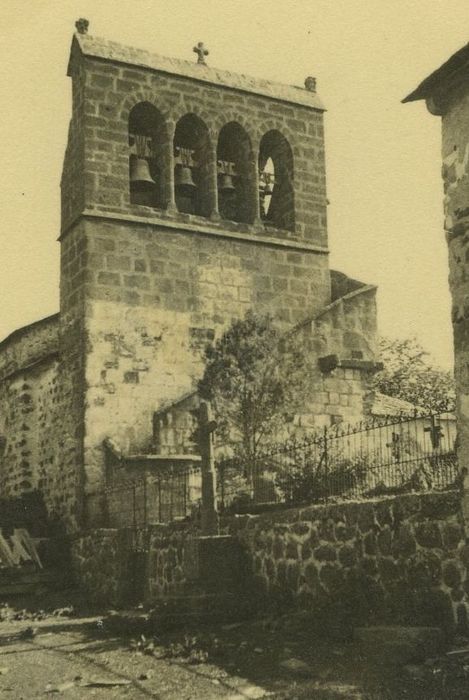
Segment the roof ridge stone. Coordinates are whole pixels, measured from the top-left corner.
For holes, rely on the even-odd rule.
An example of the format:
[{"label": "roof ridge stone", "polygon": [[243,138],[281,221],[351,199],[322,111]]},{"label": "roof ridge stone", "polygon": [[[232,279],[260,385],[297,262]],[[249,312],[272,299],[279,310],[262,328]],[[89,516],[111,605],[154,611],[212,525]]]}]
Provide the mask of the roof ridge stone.
[{"label": "roof ridge stone", "polygon": [[117,42],[87,34],[76,33],[74,37],[84,55],[110,61],[128,64],[184,77],[208,83],[220,85],[237,90],[253,93],[281,101],[297,104],[317,110],[324,111],[325,107],[316,92],[297,86],[285,84],[261,78],[236,73],[183,59],[166,57],[143,49],[126,46]]}]

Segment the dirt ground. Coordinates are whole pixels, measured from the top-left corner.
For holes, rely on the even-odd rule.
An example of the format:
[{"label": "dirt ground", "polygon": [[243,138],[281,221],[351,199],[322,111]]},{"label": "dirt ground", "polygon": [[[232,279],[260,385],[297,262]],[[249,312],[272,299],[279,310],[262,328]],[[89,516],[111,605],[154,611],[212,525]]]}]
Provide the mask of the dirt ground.
[{"label": "dirt ground", "polygon": [[[77,618],[47,617],[42,620],[16,620],[0,622],[0,696],[17,700],[60,694],[69,698],[161,698],[167,700],[208,700],[219,698],[234,700],[272,696],[293,698],[296,690],[306,686],[325,686],[314,670],[306,673],[302,667],[285,670],[280,665],[282,658],[298,660],[291,646],[280,649],[275,633],[269,633],[262,629],[256,630],[245,624],[237,628],[185,632],[166,633],[164,638],[120,637],[106,630],[106,617]],[[354,693],[343,697],[362,697]],[[157,658],[167,654],[168,658]]]},{"label": "dirt ground", "polygon": [[[465,662],[445,672],[444,665],[433,660],[433,667],[411,667],[389,674],[385,666],[370,668],[350,639],[338,638],[312,628],[309,620],[299,615],[284,615],[280,618],[252,619],[244,622],[166,631],[153,624],[150,631],[142,612],[137,610],[126,618],[108,611],[86,616],[84,606],[75,603],[72,610],[66,596],[48,605],[46,612],[39,611],[37,601],[27,603],[25,612],[21,612],[24,602],[0,606],[0,698],[17,700],[55,696],[70,698],[157,698],[163,700],[214,700],[220,698],[238,700],[268,697],[278,700],[337,700],[399,700],[404,699],[440,700],[469,698],[469,693]],[[469,659],[469,649],[467,656],[456,653],[455,659]]]}]

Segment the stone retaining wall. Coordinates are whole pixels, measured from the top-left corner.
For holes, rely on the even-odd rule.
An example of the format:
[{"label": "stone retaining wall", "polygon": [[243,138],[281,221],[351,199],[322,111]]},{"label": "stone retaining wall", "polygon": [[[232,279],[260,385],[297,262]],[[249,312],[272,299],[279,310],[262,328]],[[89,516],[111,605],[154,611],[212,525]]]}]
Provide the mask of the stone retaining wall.
[{"label": "stone retaining wall", "polygon": [[157,599],[163,596],[181,593],[187,589],[188,577],[188,570],[190,566],[189,558],[191,554],[191,546],[189,542],[193,541],[197,531],[184,524],[173,523],[172,525],[156,525],[149,528],[147,535],[146,599],[149,601]]},{"label": "stone retaining wall", "polygon": [[[234,536],[241,543],[252,578],[246,575],[243,584],[247,591],[253,582],[261,607],[275,611],[278,605],[288,603],[300,608],[312,610],[328,625],[350,625],[376,623],[430,624],[440,626],[450,633],[456,628],[462,632],[467,631],[467,615],[469,607],[469,547],[463,533],[460,510],[460,493],[454,492],[418,494],[370,501],[275,510],[256,515],[231,516],[223,520],[223,531]],[[166,525],[155,525],[140,533],[136,541],[129,539],[129,531],[96,530],[75,541],[73,548],[73,561],[76,574],[95,601],[100,600],[109,604],[123,603],[129,590],[132,547],[144,552],[145,600],[150,603],[169,595],[194,592],[194,545],[197,529],[186,522]]]},{"label": "stone retaining wall", "polygon": [[469,548],[464,539],[460,517],[460,495],[456,492],[404,496],[365,502],[299,508],[250,516],[239,516],[231,520],[228,528],[241,539],[249,555],[257,585],[262,595],[286,597],[297,606],[325,613],[330,622],[365,623],[369,620],[385,622],[440,625],[450,631],[456,622],[461,630],[466,629],[469,600],[469,578],[466,573],[469,562]]},{"label": "stone retaining wall", "polygon": [[170,595],[182,593],[186,586],[188,565],[187,561],[190,555],[190,547],[187,543],[189,539],[193,541],[196,530],[185,523],[173,523],[169,525],[153,525],[143,530],[101,528],[90,530],[73,540],[71,547],[72,566],[76,580],[94,604],[110,606],[122,606],[131,603],[142,602],[143,597],[148,602]]},{"label": "stone retaining wall", "polygon": [[115,606],[124,604],[129,598],[133,584],[131,567],[132,557],[132,531],[123,529],[94,529],[73,540],[71,547],[71,558],[73,571],[78,582],[88,596],[91,603],[99,605]]}]

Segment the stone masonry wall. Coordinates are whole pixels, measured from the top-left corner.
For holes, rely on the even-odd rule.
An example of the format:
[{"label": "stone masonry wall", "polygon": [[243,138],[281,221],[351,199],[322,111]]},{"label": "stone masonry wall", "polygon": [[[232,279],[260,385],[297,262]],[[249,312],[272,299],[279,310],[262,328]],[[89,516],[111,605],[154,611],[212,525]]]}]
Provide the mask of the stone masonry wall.
[{"label": "stone masonry wall", "polygon": [[83,223],[79,222],[61,243],[60,300],[60,333],[59,337],[60,357],[60,384],[62,415],[62,428],[60,436],[62,480],[67,493],[74,494],[62,516],[70,529],[77,529],[82,526],[86,516],[84,509],[84,485],[85,481],[84,462],[84,419],[86,387],[85,382],[85,353],[87,342],[84,323],[87,277],[87,254]]},{"label": "stone masonry wall", "polygon": [[[129,602],[132,591],[134,575],[145,577],[142,589],[146,602],[150,603],[167,595],[179,594],[187,590],[187,575],[191,548],[188,544],[197,532],[197,528],[186,523],[154,524],[143,530],[99,528],[89,530],[71,541],[71,563],[75,579],[89,597],[90,601],[96,604],[122,606]],[[146,561],[140,572],[134,572],[135,562],[133,552],[137,549],[145,553]]]},{"label": "stone masonry wall", "polygon": [[14,497],[37,489],[42,495],[50,517],[61,516],[67,519],[76,506],[76,494],[68,480],[64,464],[66,456],[64,438],[64,384],[61,380],[61,366],[59,348],[59,320],[57,314],[15,332],[0,344],[0,434],[6,439],[0,455],[0,491],[3,497]]},{"label": "stone masonry wall", "polygon": [[298,508],[250,516],[238,516],[229,523],[229,531],[241,538],[249,555],[260,593],[274,601],[285,597],[298,606],[317,611],[332,623],[334,615],[339,622],[365,623],[372,622],[441,625],[451,632],[456,622],[462,631],[466,631],[469,600],[469,550],[462,532],[459,492],[412,495],[366,502]]},{"label": "stone masonry wall", "polygon": [[[469,547],[463,534],[459,492],[417,494],[371,501],[275,510],[258,515],[227,516],[222,522],[222,531],[240,540],[244,551],[243,562],[252,572],[253,580],[245,573],[244,588],[257,593],[261,607],[274,612],[286,603],[312,611],[328,625],[401,624],[441,626],[449,635],[456,629],[463,633],[468,632],[469,582]],[[191,591],[194,568],[194,538],[198,529],[188,522],[151,526],[132,540],[128,530],[93,530],[75,540],[71,551],[75,575],[94,600],[118,605],[125,603],[129,584],[129,564],[133,541],[146,553],[146,570],[145,600],[150,604],[166,596]]]},{"label": "stone masonry wall", "polygon": [[17,330],[0,343],[0,382],[18,370],[23,369],[32,365],[58,350],[58,343],[59,321],[57,314]]},{"label": "stone masonry wall", "polygon": [[45,444],[45,431],[50,431],[53,426],[53,404],[56,399],[57,385],[57,360],[52,358],[43,362],[32,370],[18,371],[12,376],[2,381],[0,385],[0,432],[5,438],[5,445],[0,460],[0,491],[4,497],[18,496],[25,492],[44,487],[48,478],[47,469],[50,465],[49,461],[53,456],[53,441],[49,433],[49,442]]},{"label": "stone masonry wall", "polygon": [[[340,360],[352,359],[354,351],[359,351],[364,360],[374,360],[376,340],[376,316],[375,287],[361,285],[360,289],[355,290],[320,312],[317,317],[299,326],[298,330],[304,341],[305,349],[316,362],[312,361],[313,385],[310,401],[287,428],[287,433],[307,433],[316,428],[326,427],[339,422],[354,423],[369,415],[372,397],[369,388],[370,373],[362,369],[339,367],[330,372],[322,372],[318,362],[319,358],[331,354],[337,354]],[[199,401],[195,392],[154,414],[154,442],[157,452],[164,454],[193,452],[195,447],[190,438],[197,426],[193,413]],[[348,278],[343,276],[345,283]]]},{"label": "stone masonry wall", "polygon": [[125,604],[130,594],[132,534],[129,530],[103,529],[96,529],[74,539],[71,544],[71,564],[76,579],[93,604],[112,606]]},{"label": "stone masonry wall", "polygon": [[179,594],[190,590],[188,578],[188,564],[191,551],[190,545],[197,531],[195,527],[191,527],[186,524],[173,523],[169,525],[152,525],[148,533],[147,577],[146,600],[150,602],[166,595]]},{"label": "stone masonry wall", "polygon": [[85,150],[84,146],[85,140],[85,125],[83,117],[84,104],[85,76],[84,66],[80,63],[72,60],[70,68],[73,72],[74,78],[72,82],[72,113],[69,126],[67,144],[64,159],[61,183],[61,204],[62,226],[67,225],[73,221],[77,213],[82,211],[85,205],[85,183],[82,175],[84,168]]},{"label": "stone masonry wall", "polygon": [[[312,356],[319,359],[328,355],[336,355],[340,361],[352,360],[358,356],[363,360],[374,362],[376,355],[377,323],[376,300],[376,287],[363,285],[360,288],[346,294],[325,307],[312,319],[299,326],[298,331],[303,336],[305,347]],[[327,427],[338,422],[354,423],[360,420],[370,412],[369,400],[370,396],[369,383],[371,376],[367,370],[351,367],[338,367],[330,372],[322,372],[318,363],[315,370],[314,387],[310,400],[302,413],[295,421],[298,427],[308,429],[312,427]]]},{"label": "stone masonry wall", "polygon": [[[89,37],[75,37],[69,67],[73,85],[73,109],[62,183],[61,363],[67,384],[66,436],[68,445],[65,472],[75,475],[77,494],[76,519],[82,517],[81,493],[92,494],[100,490],[104,476],[103,439],[110,437],[124,453],[145,453],[151,449],[153,412],[193,390],[202,371],[201,354],[205,345],[249,309],[274,315],[286,328],[316,315],[331,302],[331,282],[328,267],[323,112],[319,102],[305,100],[305,93],[298,89],[296,103],[278,97],[258,95],[219,83],[213,84],[148,67],[131,65],[133,52]],[[295,228],[288,232],[263,223],[258,214],[250,224],[221,220],[216,207],[216,147],[222,127],[233,121],[244,127],[252,148],[252,172],[256,172],[261,140],[266,133],[276,131],[286,138],[292,150]],[[134,105],[147,101],[160,111],[166,135],[157,142],[164,150],[165,210],[129,203],[129,115]],[[179,213],[174,205],[173,138],[179,118],[194,113],[208,129],[207,158],[214,166],[210,183],[211,211],[207,217]],[[348,418],[360,414],[363,376],[346,375],[319,381],[327,406],[322,420],[328,422],[345,412]],[[252,181],[252,192],[258,209],[257,182]],[[114,59],[119,55],[128,57],[129,65]],[[344,381],[344,392],[337,392],[337,381]]]},{"label": "stone masonry wall", "polygon": [[299,320],[321,308],[325,300],[325,290],[329,288],[326,256],[274,248],[250,242],[239,242],[149,227],[86,222],[84,242],[86,266],[85,270],[87,302],[85,306],[86,366],[86,401],[85,460],[89,490],[96,488],[102,473],[102,440],[107,437],[113,438],[125,453],[148,451],[152,438],[152,417],[155,410],[191,391],[202,371],[202,354],[207,342],[220,335],[233,319],[243,316],[250,307],[259,312],[270,312],[286,324]]},{"label": "stone masonry wall", "polygon": [[[459,455],[460,464],[469,465],[469,277],[469,96],[467,87],[463,86],[449,103],[442,119],[443,139],[442,147],[444,192],[445,226],[449,251],[449,281],[452,298],[452,316],[454,340],[456,393],[458,421]],[[469,502],[466,515],[469,518]]]}]

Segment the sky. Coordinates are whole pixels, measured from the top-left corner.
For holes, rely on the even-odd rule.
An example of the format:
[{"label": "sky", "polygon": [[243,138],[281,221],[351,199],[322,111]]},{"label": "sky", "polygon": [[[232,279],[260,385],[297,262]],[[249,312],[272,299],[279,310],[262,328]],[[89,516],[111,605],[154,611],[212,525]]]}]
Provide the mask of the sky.
[{"label": "sky", "polygon": [[469,4],[468,0],[229,0],[185,0],[179,3],[162,0],[2,0],[0,11],[2,38],[0,45],[0,121],[4,135],[0,145],[2,224],[0,228],[0,339],[19,327],[59,310],[59,264],[60,178],[71,106],[71,87],[66,69],[75,20],[83,16],[90,21],[89,33],[172,57],[196,60],[191,48],[200,40],[210,49],[209,65],[300,86],[308,74],[317,77],[319,94],[328,109],[325,118],[331,266],[365,282],[378,285],[378,317],[380,334],[400,338],[415,336],[441,366],[451,367],[452,357],[447,260],[443,223],[440,142],[440,119],[427,113],[424,103],[401,105],[401,100],[427,75],[469,40]]}]

